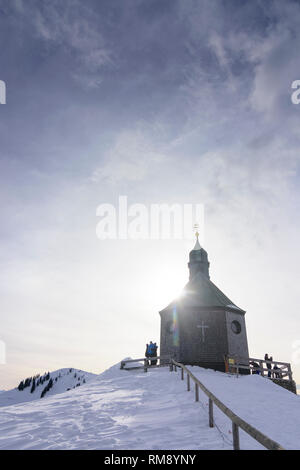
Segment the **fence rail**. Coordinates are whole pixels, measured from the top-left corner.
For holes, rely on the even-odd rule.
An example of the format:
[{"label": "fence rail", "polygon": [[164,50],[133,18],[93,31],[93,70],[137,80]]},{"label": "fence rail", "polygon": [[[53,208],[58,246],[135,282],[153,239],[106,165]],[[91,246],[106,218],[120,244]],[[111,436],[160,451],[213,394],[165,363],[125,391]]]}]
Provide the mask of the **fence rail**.
[{"label": "fence rail", "polygon": [[213,409],[213,403],[232,421],[233,445],[233,450],[240,450],[239,433],[239,428],[243,429],[245,432],[261,444],[267,449],[272,450],[284,450],[284,448],[279,444],[265,435],[261,432],[238,416],[224,404],[200,382],[184,364],[179,363],[172,359],[171,363],[170,370],[177,370],[177,367],[181,368],[181,379],[184,380],[184,373],[186,373],[187,381],[187,390],[190,392],[191,378],[195,385],[195,401],[199,401],[199,388],[206,394],[209,399],[209,426],[214,428]]},{"label": "fence rail", "polygon": [[[166,366],[170,366],[171,362],[171,356],[154,356],[150,357],[145,357],[138,359],[130,359],[121,361],[120,368],[121,369],[129,370],[140,369],[144,369],[144,372],[147,372],[148,368],[152,368]],[[125,367],[127,363],[137,363],[139,362],[143,362],[143,365],[127,368]],[[164,364],[161,363],[162,359],[164,362]]]},{"label": "fence rail", "polygon": [[252,373],[257,373],[270,379],[285,379],[292,381],[293,379],[291,365],[290,363],[262,359],[252,358],[243,359],[235,356],[225,358],[225,366],[227,370],[238,374],[240,370],[248,370]]}]

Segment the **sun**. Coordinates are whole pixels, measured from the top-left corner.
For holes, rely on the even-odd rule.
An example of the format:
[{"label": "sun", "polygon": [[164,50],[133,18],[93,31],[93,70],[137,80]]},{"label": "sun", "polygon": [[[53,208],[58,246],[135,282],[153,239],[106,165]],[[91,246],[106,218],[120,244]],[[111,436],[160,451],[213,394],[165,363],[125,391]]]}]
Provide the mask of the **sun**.
[{"label": "sun", "polygon": [[164,275],[160,276],[153,280],[152,292],[153,292],[156,298],[158,303],[163,307],[167,305],[174,300],[182,298],[184,296],[184,292],[183,288],[185,284],[181,274],[175,271],[169,271]]}]

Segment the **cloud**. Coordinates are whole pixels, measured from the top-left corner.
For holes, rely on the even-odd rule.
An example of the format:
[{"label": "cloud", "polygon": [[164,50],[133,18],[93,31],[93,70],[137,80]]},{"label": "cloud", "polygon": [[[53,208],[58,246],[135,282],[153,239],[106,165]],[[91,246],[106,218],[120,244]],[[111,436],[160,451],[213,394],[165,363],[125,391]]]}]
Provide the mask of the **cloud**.
[{"label": "cloud", "polygon": [[[3,122],[12,113],[20,117],[1,129],[3,153],[8,159],[2,166],[3,217],[1,256],[5,263],[2,271],[6,329],[9,322],[12,334],[22,336],[24,351],[31,349],[32,336],[23,334],[21,325],[26,324],[29,331],[42,317],[44,326],[39,339],[47,341],[58,320],[64,320],[59,334],[64,342],[75,311],[78,321],[76,350],[82,356],[82,325],[87,329],[87,350],[95,330],[95,348],[92,352],[99,368],[99,344],[115,340],[114,347],[102,352],[109,362],[123,354],[116,337],[123,336],[126,350],[129,341],[124,333],[124,319],[133,336],[143,337],[136,332],[158,327],[158,284],[164,285],[169,272],[184,283],[187,275],[186,264],[189,245],[158,242],[101,244],[95,237],[95,208],[102,201],[113,203],[118,195],[127,194],[131,201],[143,203],[170,202],[206,204],[206,245],[211,260],[212,276],[224,291],[243,308],[250,310],[247,318],[255,354],[265,347],[265,332],[272,330],[267,339],[282,360],[291,334],[286,332],[284,346],[277,346],[276,322],[281,325],[285,314],[289,329],[297,331],[298,266],[299,210],[299,166],[298,107],[290,103],[290,83],[298,78],[299,4],[291,1],[244,2],[211,0],[170,2],[172,9],[163,14],[147,1],[15,1],[6,5],[15,5],[15,17],[21,22],[10,43],[8,66],[15,57],[10,74],[16,76],[15,65],[22,61],[27,96],[33,96],[30,106],[19,104],[3,116]],[[64,79],[65,71],[89,93],[74,91]],[[34,93],[42,82],[49,101]],[[158,280],[153,285],[145,275],[150,272]],[[24,38],[21,49],[14,43],[13,38]],[[6,137],[14,129],[14,140]],[[96,328],[91,322],[93,315],[97,320]],[[159,275],[163,263],[166,274]],[[139,353],[136,344],[131,354]],[[20,144],[13,148],[11,140]],[[59,79],[52,83],[54,73]],[[257,333],[257,323],[263,333]],[[16,338],[13,348],[20,344]]]},{"label": "cloud", "polygon": [[71,65],[71,74],[76,81],[86,88],[94,88],[99,87],[102,81],[101,74],[105,67],[113,65],[112,51],[107,45],[102,33],[100,23],[94,11],[85,3],[78,0],[66,0],[63,2],[56,0],[49,2],[33,2],[30,0],[25,4],[20,0],[15,0],[14,5],[16,12],[22,16],[24,21],[30,22],[35,36],[41,41],[45,49],[49,53],[55,50],[61,51],[69,57],[69,62]]},{"label": "cloud", "polygon": [[143,131],[135,128],[135,129],[122,131],[117,137],[111,148],[108,150],[103,159],[103,163],[95,169],[91,177],[91,181],[98,183],[104,181],[116,184],[120,182],[139,182],[150,178],[152,174],[156,171],[158,166],[166,163],[167,157],[161,150],[157,150],[157,144],[150,143]]}]

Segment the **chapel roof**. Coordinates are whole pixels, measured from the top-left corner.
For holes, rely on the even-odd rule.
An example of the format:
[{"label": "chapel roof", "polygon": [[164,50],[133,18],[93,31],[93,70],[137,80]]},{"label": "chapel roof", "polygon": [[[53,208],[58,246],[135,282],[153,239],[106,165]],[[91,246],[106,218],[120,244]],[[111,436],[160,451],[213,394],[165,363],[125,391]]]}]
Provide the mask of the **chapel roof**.
[{"label": "chapel roof", "polygon": [[213,282],[202,273],[198,272],[186,285],[183,291],[183,295],[169,304],[164,310],[168,310],[174,306],[179,304],[183,307],[207,307],[226,308],[226,310],[233,310],[239,313],[245,313],[245,311],[241,309],[232,302]]}]

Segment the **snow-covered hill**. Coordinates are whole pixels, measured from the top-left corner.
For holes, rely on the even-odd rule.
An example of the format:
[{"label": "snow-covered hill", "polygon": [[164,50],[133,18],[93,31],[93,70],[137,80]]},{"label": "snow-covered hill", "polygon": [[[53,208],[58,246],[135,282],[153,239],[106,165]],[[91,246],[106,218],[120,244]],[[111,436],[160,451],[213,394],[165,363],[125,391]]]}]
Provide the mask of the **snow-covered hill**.
[{"label": "snow-covered hill", "polygon": [[[145,372],[138,370],[127,371],[121,370],[117,364],[84,385],[63,393],[26,403],[2,407],[0,415],[0,449],[104,449],[109,450],[130,449],[232,449],[231,422],[215,406],[214,415],[216,425],[213,429],[208,427],[208,405],[206,397],[200,392],[200,402],[195,403],[193,390],[186,392],[186,383],[180,380],[180,372],[170,372],[166,367]],[[235,412],[287,449],[300,449],[300,398],[274,384],[267,379],[259,376],[236,377],[214,371],[193,367],[192,372],[227,405]],[[240,435],[242,449],[260,449],[260,445],[242,431]]]},{"label": "snow-covered hill", "polygon": [[83,385],[98,376],[94,374],[73,368],[64,368],[53,372],[40,375],[22,380],[17,388],[7,391],[3,391],[0,395],[0,407],[31,401],[39,399],[43,396],[43,398],[62,393]]}]

